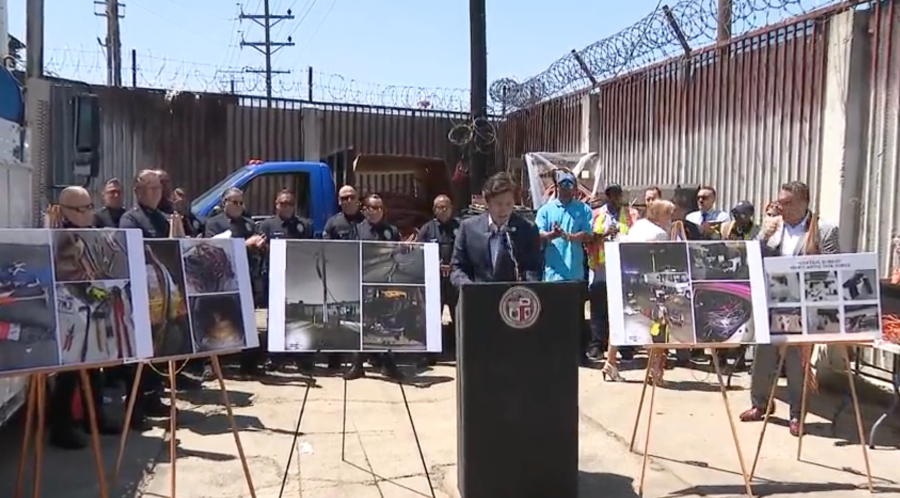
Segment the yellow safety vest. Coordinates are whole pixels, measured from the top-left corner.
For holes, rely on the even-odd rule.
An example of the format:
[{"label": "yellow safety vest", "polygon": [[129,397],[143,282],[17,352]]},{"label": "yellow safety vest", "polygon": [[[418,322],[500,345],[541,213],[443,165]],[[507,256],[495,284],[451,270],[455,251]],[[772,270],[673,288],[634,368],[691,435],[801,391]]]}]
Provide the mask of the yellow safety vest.
[{"label": "yellow safety vest", "polygon": [[[589,245],[588,252],[589,267],[594,268],[601,264],[605,264],[604,240],[599,240]],[[618,226],[619,234],[627,234],[628,231],[638,217],[638,212],[632,208],[624,208],[620,208]],[[592,232],[596,234],[603,233],[604,222],[606,211],[599,208],[596,213],[592,227]]]}]

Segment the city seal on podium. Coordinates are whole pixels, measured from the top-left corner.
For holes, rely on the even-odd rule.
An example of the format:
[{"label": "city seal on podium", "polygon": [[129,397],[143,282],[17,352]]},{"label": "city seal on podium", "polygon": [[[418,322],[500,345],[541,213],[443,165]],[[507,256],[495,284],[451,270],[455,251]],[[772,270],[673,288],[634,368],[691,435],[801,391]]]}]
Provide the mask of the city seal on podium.
[{"label": "city seal on podium", "polygon": [[526,329],[532,327],[537,321],[541,312],[541,303],[539,298],[535,292],[528,288],[523,286],[514,286],[507,290],[500,299],[499,311],[502,319],[505,324],[512,328],[519,329]]}]

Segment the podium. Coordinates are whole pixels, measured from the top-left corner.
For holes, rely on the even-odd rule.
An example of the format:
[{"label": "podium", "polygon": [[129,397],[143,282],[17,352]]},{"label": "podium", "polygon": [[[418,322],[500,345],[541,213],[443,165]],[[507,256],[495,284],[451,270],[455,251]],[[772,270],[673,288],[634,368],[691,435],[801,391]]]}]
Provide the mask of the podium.
[{"label": "podium", "polygon": [[457,434],[458,488],[461,498],[577,498],[578,481],[578,372],[584,304],[584,282],[562,282],[558,283],[499,283],[473,284],[462,287],[457,314]]}]

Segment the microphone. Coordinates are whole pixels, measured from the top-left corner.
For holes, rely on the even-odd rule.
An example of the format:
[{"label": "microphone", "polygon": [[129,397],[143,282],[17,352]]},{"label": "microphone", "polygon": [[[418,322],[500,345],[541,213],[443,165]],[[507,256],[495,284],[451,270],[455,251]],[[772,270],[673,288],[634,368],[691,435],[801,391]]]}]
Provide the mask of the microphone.
[{"label": "microphone", "polygon": [[512,261],[514,266],[516,281],[521,281],[519,266],[517,259],[515,255],[514,246],[512,239],[509,232],[516,230],[514,228],[510,229],[511,228],[504,226],[506,227],[501,228],[501,231],[506,240],[507,250]]}]

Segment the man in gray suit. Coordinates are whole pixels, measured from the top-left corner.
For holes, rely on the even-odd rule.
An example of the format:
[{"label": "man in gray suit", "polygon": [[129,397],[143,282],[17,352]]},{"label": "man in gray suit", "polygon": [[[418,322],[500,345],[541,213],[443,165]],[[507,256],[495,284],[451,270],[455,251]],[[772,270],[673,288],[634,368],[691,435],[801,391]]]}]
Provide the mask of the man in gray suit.
[{"label": "man in gray suit", "polygon": [[516,185],[508,173],[502,172],[491,177],[484,183],[483,194],[488,209],[485,213],[462,221],[455,241],[450,266],[450,281],[455,288],[474,282],[493,282],[540,281],[543,263],[538,230],[536,226],[513,212],[516,194]]},{"label": "man in gray suit", "polygon": [[[782,185],[777,205],[780,213],[768,213],[759,236],[764,256],[795,256],[817,254],[833,254],[840,253],[838,227],[820,220],[809,211],[810,196],[808,186],[798,180]],[[755,351],[751,382],[751,395],[752,407],[740,414],[740,420],[746,422],[763,420],[770,389],[775,379],[779,356],[778,345],[757,345]],[[802,346],[791,346],[786,349],[785,370],[787,379],[790,413],[789,430],[797,438],[800,434],[801,399],[803,386],[803,370],[801,358]],[[768,406],[770,413],[774,412],[774,406]]]}]

